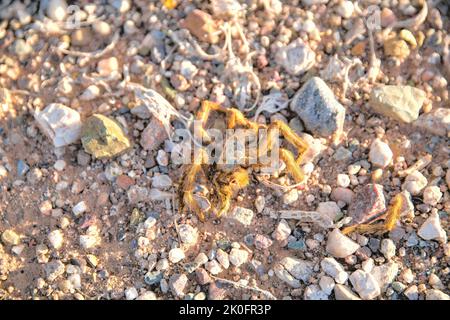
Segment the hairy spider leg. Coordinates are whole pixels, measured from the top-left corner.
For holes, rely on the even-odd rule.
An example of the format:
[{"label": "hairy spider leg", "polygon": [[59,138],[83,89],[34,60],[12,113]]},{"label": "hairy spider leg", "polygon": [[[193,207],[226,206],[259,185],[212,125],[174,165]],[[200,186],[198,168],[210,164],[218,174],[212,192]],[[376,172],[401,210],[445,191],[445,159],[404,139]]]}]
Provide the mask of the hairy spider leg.
[{"label": "hairy spider leg", "polygon": [[[218,179],[214,181],[215,188],[216,188],[219,200],[220,205],[216,215],[219,219],[224,213],[228,211],[231,205],[232,199],[233,194],[237,191],[245,187],[249,184],[249,178],[247,170],[241,167],[237,167],[233,172],[229,173],[223,173]],[[221,183],[222,185],[218,184]]]}]

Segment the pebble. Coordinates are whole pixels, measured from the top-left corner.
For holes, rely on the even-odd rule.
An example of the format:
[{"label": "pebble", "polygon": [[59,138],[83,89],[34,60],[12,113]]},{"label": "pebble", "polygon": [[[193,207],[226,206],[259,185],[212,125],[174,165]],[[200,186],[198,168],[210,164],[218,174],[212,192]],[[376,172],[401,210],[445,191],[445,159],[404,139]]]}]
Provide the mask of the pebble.
[{"label": "pebble", "polygon": [[370,162],[376,167],[384,168],[388,166],[391,162],[393,157],[393,153],[390,148],[388,144],[384,142],[379,139],[375,139],[372,143],[370,148],[369,157]]},{"label": "pebble", "polygon": [[385,28],[397,21],[397,19],[394,13],[391,9],[384,7],[381,11],[381,25],[384,29]]},{"label": "pebble", "polygon": [[341,210],[335,201],[327,201],[325,202],[320,202],[316,210],[318,212],[322,215],[325,215],[329,217],[331,221],[335,221],[342,214]]},{"label": "pebble", "polygon": [[273,270],[275,274],[278,278],[286,283],[290,286],[294,288],[300,288],[301,286],[300,281],[293,277],[281,264],[276,264]]},{"label": "pebble", "polygon": [[72,211],[75,216],[79,216],[85,212],[86,212],[88,208],[86,203],[83,201],[82,201],[78,203],[72,208]]},{"label": "pebble", "polygon": [[311,285],[307,287],[306,288],[304,294],[304,300],[328,300],[328,295],[324,292],[323,292],[319,286],[315,285]]},{"label": "pebble", "polygon": [[59,260],[54,260],[45,264],[45,271],[47,278],[47,280],[51,282],[58,278],[60,276],[65,272],[65,265]]},{"label": "pebble", "polygon": [[61,248],[63,244],[64,240],[63,233],[59,230],[52,230],[48,235],[48,239],[52,247],[57,250]]},{"label": "pebble", "polygon": [[[163,125],[160,121],[153,117],[148,126],[144,130],[141,135],[140,144],[144,150],[152,151],[157,149],[168,137]],[[134,107],[136,108],[131,109],[131,113],[138,108]]]},{"label": "pebble", "polygon": [[20,160],[17,161],[17,175],[20,177],[24,176],[29,170],[30,168],[26,162],[20,159]]},{"label": "pebble", "polygon": [[337,161],[347,161],[351,159],[352,157],[352,152],[342,146],[340,146],[335,152],[333,155],[333,159],[334,159]]},{"label": "pebble", "polygon": [[188,283],[188,279],[186,275],[184,274],[173,274],[169,279],[169,287],[172,293],[177,297],[183,298],[185,295],[184,290],[185,290]]},{"label": "pebble", "polygon": [[353,291],[346,286],[342,284],[336,284],[334,287],[334,292],[336,300],[361,300]]},{"label": "pebble", "polygon": [[423,105],[426,98],[426,94],[423,90],[408,86],[385,85],[373,89],[371,93],[369,103],[374,111],[383,115],[405,123],[410,123],[419,118],[419,112]]},{"label": "pebble", "polygon": [[131,288],[127,288],[124,292],[126,300],[134,300],[138,298],[139,294],[136,288],[134,287],[129,287]]},{"label": "pebble", "polygon": [[424,189],[423,196],[423,202],[432,206],[433,206],[437,205],[440,201],[443,195],[443,194],[438,186],[429,186]]},{"label": "pebble", "polygon": [[410,50],[405,40],[399,39],[389,39],[384,42],[384,51],[385,55],[390,56],[396,57],[402,59],[403,59],[407,58],[410,54]]},{"label": "pebble", "polygon": [[326,247],[326,251],[333,256],[337,258],[344,258],[352,254],[357,251],[361,247],[357,243],[352,240],[341,233],[339,229],[335,229],[329,233]]},{"label": "pebble", "polygon": [[131,7],[131,2],[128,0],[109,0],[110,4],[120,13],[125,13],[129,11]]},{"label": "pebble", "polygon": [[149,285],[154,285],[160,283],[163,278],[163,273],[159,271],[149,271],[151,272],[147,272],[144,277],[144,282]]},{"label": "pebble", "polygon": [[377,282],[383,293],[384,292],[385,292],[388,287],[395,279],[399,271],[399,265],[395,262],[391,261],[387,263],[379,266],[374,266],[370,273],[375,279]]},{"label": "pebble", "polygon": [[402,189],[407,191],[412,195],[416,195],[420,194],[422,190],[426,187],[428,182],[426,178],[423,174],[416,170],[415,170],[406,177],[405,180],[404,184],[402,185]]},{"label": "pebble", "polygon": [[378,184],[366,184],[357,194],[353,201],[350,205],[348,209],[348,215],[353,218],[352,220],[352,224],[358,224],[363,223],[369,219],[374,217],[384,212],[386,209],[385,199],[383,191],[383,186]]},{"label": "pebble", "polygon": [[194,272],[196,273],[196,277],[198,284],[203,285],[207,284],[212,282],[212,280],[208,273],[205,269],[201,268],[199,268]]},{"label": "pebble", "polygon": [[33,47],[24,40],[22,39],[19,39],[15,40],[12,48],[14,53],[18,58],[20,62],[26,62],[29,57],[33,52]]},{"label": "pebble", "polygon": [[429,113],[423,114],[414,122],[414,125],[431,133],[439,136],[448,137],[450,133],[450,109],[446,108],[438,108]]},{"label": "pebble", "polygon": [[338,174],[337,177],[337,185],[340,187],[346,188],[347,187],[350,185],[350,179],[348,175],[346,174]]},{"label": "pebble", "polygon": [[222,268],[220,264],[216,259],[209,261],[205,263],[205,267],[212,275],[216,275],[222,272]]},{"label": "pebble", "polygon": [[81,130],[82,125],[80,115],[78,112],[59,103],[51,103],[44,110],[35,112],[35,119],[39,127],[48,138],[52,140],[54,147],[57,148],[74,143],[80,138]]},{"label": "pebble", "polygon": [[229,218],[238,222],[246,226],[252,225],[251,224],[254,216],[254,212],[250,209],[245,208],[237,206],[233,210],[229,216]]},{"label": "pebble", "polygon": [[213,283],[210,283],[208,291],[208,299],[211,300],[223,300],[227,297],[228,293],[228,291],[225,286],[221,283],[215,282],[211,282]]},{"label": "pebble", "polygon": [[99,61],[97,65],[97,70],[100,76],[105,77],[111,76],[111,74],[118,72],[119,66],[119,65],[118,61],[116,57],[109,57],[111,58],[106,58]]},{"label": "pebble", "polygon": [[406,297],[410,300],[418,300],[419,296],[418,288],[417,285],[413,285],[409,287],[403,292]]},{"label": "pebble", "polygon": [[92,25],[93,31],[98,35],[105,37],[109,36],[111,33],[111,26],[107,22],[99,20],[100,21],[95,21]]},{"label": "pebble", "polygon": [[354,10],[354,6],[352,2],[353,1],[340,1],[340,2],[336,8],[336,12],[342,17],[346,19],[350,18],[353,14]]},{"label": "pebble", "polygon": [[95,226],[90,226],[87,231],[85,235],[80,235],[79,239],[80,245],[83,249],[90,249],[96,246],[100,243],[99,234],[98,228]]},{"label": "pebble", "polygon": [[281,265],[293,276],[298,280],[302,280],[303,282],[307,282],[312,275],[313,273],[313,265],[311,262],[290,257],[284,257],[280,262]]},{"label": "pebble", "polygon": [[229,257],[227,253],[221,249],[219,248],[216,252],[216,258],[217,260],[224,269],[228,269],[230,265]]},{"label": "pebble", "polygon": [[412,33],[412,32],[406,29],[402,29],[399,34],[400,38],[406,41],[412,48],[416,48],[418,44],[417,43],[416,39]]},{"label": "pebble", "polygon": [[394,242],[390,239],[383,239],[381,242],[380,251],[385,257],[388,260],[393,259],[391,258],[395,257],[396,251],[396,247]]},{"label": "pebble", "polygon": [[177,263],[184,259],[185,257],[184,251],[180,248],[174,248],[169,251],[169,261],[173,263]]},{"label": "pebble", "polygon": [[152,178],[152,187],[163,190],[168,188],[172,186],[172,180],[168,175],[160,174],[161,175],[157,175]]},{"label": "pebble", "polygon": [[300,75],[304,73],[313,67],[315,63],[315,54],[308,45],[301,40],[301,38],[298,38],[290,43],[290,44],[281,48],[277,50],[275,57],[276,63],[280,65],[290,74],[295,76]]},{"label": "pebble", "polygon": [[321,78],[313,77],[305,83],[299,91],[294,96],[290,105],[291,109],[298,114],[298,115],[303,122],[306,128],[314,134],[323,137],[328,137],[334,134],[339,136],[343,130],[345,115],[345,109],[336,99],[333,92]]},{"label": "pebble", "polygon": [[72,32],[70,40],[71,45],[80,47],[85,46],[90,44],[93,38],[93,34],[89,28],[78,28]]},{"label": "pebble", "polygon": [[292,204],[297,201],[299,197],[298,192],[295,188],[294,188],[289,191],[283,194],[283,199],[282,197],[283,203],[283,204],[288,205]]},{"label": "pebble", "polygon": [[431,213],[429,217],[420,227],[417,234],[424,240],[436,240],[442,243],[447,243],[447,236],[446,231],[442,228],[440,220],[438,213],[434,212],[435,213]]},{"label": "pebble", "polygon": [[319,285],[321,289],[325,294],[330,295],[334,289],[335,283],[333,279],[333,278],[327,276],[323,276],[320,278]]},{"label": "pebble", "polygon": [[447,294],[439,290],[435,289],[428,289],[426,292],[426,300],[450,300],[450,296]]},{"label": "pebble", "polygon": [[247,262],[248,258],[249,255],[247,251],[245,250],[234,248],[230,251],[229,256],[230,263],[237,267],[239,267],[243,264]]},{"label": "pebble", "polygon": [[20,237],[15,231],[8,229],[3,232],[1,238],[2,241],[5,245],[16,246],[20,244]]},{"label": "pebble", "polygon": [[130,148],[131,144],[121,127],[113,120],[100,114],[94,114],[86,120],[82,127],[81,140],[85,151],[98,159],[111,158],[121,154]]},{"label": "pebble", "polygon": [[261,213],[264,209],[265,205],[265,197],[261,195],[258,195],[255,200],[255,206],[257,213]]},{"label": "pebble", "polygon": [[349,278],[354,288],[359,295],[362,299],[367,300],[373,299],[380,295],[381,291],[377,281],[370,273],[365,272],[361,270],[357,270],[351,274]]},{"label": "pebble", "polygon": [[62,21],[66,18],[67,12],[67,4],[65,0],[51,0],[47,2],[46,12],[48,17],[53,20],[58,21]]},{"label": "pebble", "polygon": [[322,260],[320,264],[322,269],[325,273],[329,275],[339,284],[343,284],[347,281],[348,277],[348,275],[341,264],[331,257],[327,257]]},{"label": "pebble", "polygon": [[272,238],[277,241],[281,243],[284,243],[288,238],[292,231],[289,225],[286,220],[283,219],[282,218],[276,227],[275,230],[272,234]]},{"label": "pebble", "polygon": [[198,9],[195,9],[190,12],[185,19],[180,22],[180,27],[187,29],[196,37],[201,41],[207,42],[213,44],[217,43],[219,39],[218,31],[219,31],[218,25],[211,15],[205,12]]},{"label": "pebble", "polygon": [[428,281],[431,286],[435,289],[441,290],[445,289],[445,287],[442,282],[441,280],[436,274],[432,273],[430,276]]},{"label": "pebble", "polygon": [[198,234],[197,229],[189,225],[186,224],[182,224],[178,226],[178,232],[181,242],[182,242],[186,244],[194,244],[196,243],[198,238]]},{"label": "pebble", "polygon": [[273,243],[273,241],[268,237],[264,235],[258,234],[255,236],[254,243],[255,247],[260,250],[265,250],[269,248]]}]

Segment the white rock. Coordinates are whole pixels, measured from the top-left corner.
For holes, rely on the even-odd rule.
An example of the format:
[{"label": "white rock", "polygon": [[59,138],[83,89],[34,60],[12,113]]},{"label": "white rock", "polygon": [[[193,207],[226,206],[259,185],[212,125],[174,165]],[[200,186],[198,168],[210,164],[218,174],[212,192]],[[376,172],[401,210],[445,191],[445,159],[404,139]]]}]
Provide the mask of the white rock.
[{"label": "white rock", "polygon": [[94,85],[90,85],[79,97],[80,100],[85,101],[90,101],[96,99],[100,94],[100,89],[98,86]]},{"label": "white rock", "polygon": [[385,143],[379,139],[375,139],[372,143],[370,149],[369,155],[369,159],[372,164],[377,167],[384,168],[390,164],[392,160],[393,154],[388,144]]},{"label": "white rock", "polygon": [[197,242],[198,236],[197,229],[192,227],[192,226],[185,224],[180,224],[178,228],[178,233],[182,242],[186,244],[194,244]]},{"label": "white rock", "polygon": [[304,300],[328,300],[328,294],[327,294],[321,290],[319,286],[315,285],[310,285],[305,289],[304,296]]},{"label": "white rock", "polygon": [[222,268],[220,264],[217,260],[214,259],[214,260],[206,262],[205,265],[205,269],[211,273],[212,275],[216,275],[222,272]]},{"label": "white rock", "polygon": [[110,35],[111,33],[111,27],[107,22],[103,21],[97,21],[93,23],[92,27],[94,32],[99,35],[103,37],[106,37]]},{"label": "white rock", "polygon": [[341,214],[341,210],[335,201],[329,201],[325,202],[320,202],[316,210],[318,212],[321,214],[326,215],[333,221],[335,221],[336,217]]},{"label": "white rock", "polygon": [[362,299],[367,300],[373,299],[380,295],[381,291],[377,281],[372,275],[361,270],[357,270],[351,274],[349,279],[356,291]]},{"label": "white rock", "polygon": [[55,170],[59,171],[63,171],[66,165],[66,162],[63,160],[57,160],[54,165]]},{"label": "white rock", "polygon": [[258,195],[255,200],[255,204],[256,210],[258,213],[261,213],[263,210],[265,206],[265,200],[264,196],[260,195]]},{"label": "white rock", "polygon": [[127,288],[124,293],[125,293],[125,296],[126,300],[135,300],[139,295],[137,289],[134,287],[129,287],[131,288]]},{"label": "white rock", "polygon": [[326,251],[332,255],[337,258],[344,258],[356,252],[360,247],[357,243],[352,240],[341,233],[339,229],[335,229],[329,233],[327,242]]},{"label": "white rock", "polygon": [[409,192],[413,195],[418,195],[426,186],[428,182],[427,181],[426,177],[418,171],[414,171],[406,177],[405,181],[402,187],[404,189],[402,190],[406,190]]},{"label": "white rock", "polygon": [[347,19],[351,17],[354,11],[354,6],[352,2],[353,1],[341,1],[337,7],[336,8],[336,12],[342,17]]},{"label": "white rock", "polygon": [[129,0],[110,0],[111,5],[116,9],[117,9],[119,13],[125,13],[129,11],[131,7],[131,4]]},{"label": "white rock", "polygon": [[47,14],[47,16],[53,20],[58,21],[63,21],[65,18],[67,14],[67,4],[65,0],[50,0],[48,3],[46,10]]},{"label": "white rock", "polygon": [[328,295],[330,295],[333,290],[335,285],[335,281],[331,277],[327,276],[323,276],[320,278],[319,285],[322,291]]},{"label": "white rock", "polygon": [[429,218],[422,224],[418,231],[418,235],[422,238],[426,240],[436,240],[442,243],[447,243],[447,235],[445,231],[442,227],[440,221],[439,215],[435,212],[430,214]]},{"label": "white rock", "polygon": [[294,288],[300,288],[301,285],[299,280],[295,279],[281,264],[276,264],[273,270],[276,276],[281,280],[285,282],[290,286]]},{"label": "white rock", "polygon": [[325,257],[321,262],[321,266],[324,272],[334,278],[335,281],[340,284],[344,284],[347,280],[348,279],[348,275],[345,271],[342,265],[333,258],[331,257]]},{"label": "white rock", "polygon": [[434,206],[439,203],[443,195],[438,186],[429,186],[427,187],[426,187],[423,193],[423,202],[432,206]]},{"label": "white rock", "polygon": [[292,231],[288,224],[286,220],[282,219],[278,224],[275,230],[272,234],[272,238],[280,242],[283,242],[287,240]]},{"label": "white rock", "polygon": [[299,197],[298,192],[295,188],[294,188],[289,191],[283,194],[283,204],[288,205],[289,205],[297,201]]},{"label": "white rock", "polygon": [[311,262],[303,260],[293,258],[289,257],[284,257],[280,262],[281,266],[282,264],[286,270],[297,279],[304,281],[302,282],[307,282],[311,276],[313,272],[313,266]]},{"label": "white rock", "polygon": [[180,72],[186,79],[190,80],[194,78],[198,71],[198,69],[191,61],[187,60],[183,60],[180,64]]},{"label": "white rock", "polygon": [[397,263],[391,261],[387,263],[379,266],[375,266],[373,267],[371,272],[370,273],[374,278],[383,292],[386,291],[387,287],[394,281],[399,271],[399,267]]},{"label": "white rock", "polygon": [[336,300],[362,300],[355,294],[354,294],[352,290],[345,286],[341,284],[336,284],[334,288],[334,292]]},{"label": "white rock", "polygon": [[396,251],[396,247],[394,242],[390,239],[383,239],[381,242],[380,252],[384,255],[387,260],[389,260],[395,256]]},{"label": "white rock", "polygon": [[78,216],[87,211],[88,208],[85,202],[83,201],[81,201],[72,208],[72,211],[75,216]]},{"label": "white rock", "polygon": [[52,140],[54,147],[57,148],[74,143],[80,138],[82,124],[81,123],[80,115],[77,111],[58,103],[51,103],[43,111],[36,111],[34,117],[43,133]]},{"label": "white rock", "polygon": [[154,292],[150,291],[147,291],[145,292],[139,296],[136,300],[157,300],[156,294]]},{"label": "white rock", "polygon": [[237,221],[242,224],[246,226],[247,226],[251,225],[254,214],[254,212],[250,209],[245,208],[236,206],[234,209],[230,214],[229,217],[231,219]]},{"label": "white rock", "polygon": [[113,74],[117,73],[119,68],[119,64],[117,58],[115,57],[111,57],[100,60],[97,65],[97,70],[100,75],[100,76],[105,77],[111,76],[111,74]]},{"label": "white rock", "polygon": [[345,188],[349,186],[350,184],[350,179],[348,175],[346,174],[338,174],[337,177],[337,184],[339,187],[343,187]]},{"label": "white rock", "polygon": [[99,231],[97,227],[95,226],[90,226],[87,230],[85,235],[80,235],[79,242],[80,240],[80,244],[83,249],[89,249],[94,247],[100,244]]},{"label": "white rock", "polygon": [[235,248],[233,248],[230,252],[229,257],[230,263],[237,267],[238,267],[247,262],[248,258],[248,254],[249,255],[247,251]]},{"label": "white rock", "polygon": [[412,285],[403,292],[404,295],[410,300],[418,300],[419,295],[418,290],[418,289],[417,285]]},{"label": "white rock", "polygon": [[152,178],[152,187],[159,189],[164,189],[169,188],[172,184],[172,180],[168,175],[160,174],[161,175],[157,175]]},{"label": "white rock", "polygon": [[52,247],[57,250],[61,248],[62,247],[64,238],[63,237],[63,233],[59,230],[54,230],[50,232],[48,236],[48,239]]},{"label": "white rock", "polygon": [[439,290],[435,289],[428,289],[426,292],[426,300],[450,300],[450,296],[447,294]]},{"label": "white rock", "polygon": [[164,150],[160,149],[157,153],[156,160],[158,164],[158,165],[163,166],[167,166],[169,163],[169,159],[168,155]]},{"label": "white rock", "polygon": [[329,2],[329,0],[302,0],[302,3],[306,6],[311,6],[317,4],[325,4]]},{"label": "white rock", "polygon": [[307,71],[314,66],[315,62],[315,53],[311,50],[309,46],[303,42],[301,38],[298,38],[290,43],[290,44],[277,50],[275,58],[277,64],[283,66],[286,71],[292,75],[299,75]]},{"label": "white rock", "polygon": [[177,263],[184,259],[185,257],[184,251],[180,248],[174,248],[169,251],[169,261],[173,263]]},{"label": "white rock", "polygon": [[227,253],[221,249],[218,249],[216,253],[216,258],[217,260],[221,265],[224,269],[228,269],[230,265],[229,257]]},{"label": "white rock", "polygon": [[151,217],[149,217],[144,221],[144,225],[143,225],[145,229],[150,229],[154,227],[156,225],[157,221],[155,217],[149,216]]},{"label": "white rock", "polygon": [[188,283],[188,279],[186,275],[184,274],[173,274],[169,279],[169,286],[173,294],[178,297],[184,297],[185,294],[184,291]]}]

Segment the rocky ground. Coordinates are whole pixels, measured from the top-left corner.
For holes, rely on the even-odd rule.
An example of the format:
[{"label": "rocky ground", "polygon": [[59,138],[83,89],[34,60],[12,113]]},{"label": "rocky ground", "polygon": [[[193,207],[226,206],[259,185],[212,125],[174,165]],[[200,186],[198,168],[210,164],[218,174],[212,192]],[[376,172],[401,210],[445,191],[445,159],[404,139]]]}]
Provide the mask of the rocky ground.
[{"label": "rocky ground", "polygon": [[[450,67],[449,6],[447,1],[362,0],[358,1],[325,0],[99,1],[80,1],[67,4],[64,0],[32,1],[1,1],[0,15],[0,298],[7,299],[350,299],[417,300],[450,299],[450,246],[448,242],[450,203],[450,106],[448,100]],[[234,196],[231,210],[219,220],[209,216],[203,224],[194,214],[178,212],[178,189],[187,167],[171,161],[179,142],[168,137],[166,130],[185,127],[189,115],[195,113],[203,100],[214,100],[227,107],[234,106],[261,123],[283,120],[310,145],[301,165],[308,179],[297,187],[284,169],[261,182],[256,171],[250,171],[251,185]],[[402,201],[399,220],[390,232],[342,234],[342,227],[384,213],[398,194]],[[225,120],[215,116],[210,126],[223,129]]]}]

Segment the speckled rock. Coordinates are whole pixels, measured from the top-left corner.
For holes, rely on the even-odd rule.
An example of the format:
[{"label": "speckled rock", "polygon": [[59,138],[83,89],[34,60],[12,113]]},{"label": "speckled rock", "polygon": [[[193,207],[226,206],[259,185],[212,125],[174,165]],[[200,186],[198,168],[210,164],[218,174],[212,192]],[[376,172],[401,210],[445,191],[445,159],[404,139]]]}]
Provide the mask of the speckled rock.
[{"label": "speckled rock", "polygon": [[322,79],[317,77],[313,77],[304,84],[294,97],[290,105],[291,109],[296,112],[305,125],[306,129],[317,135],[324,137],[328,137],[334,134],[339,135],[343,129],[345,114],[345,109],[336,99],[332,91]]},{"label": "speckled rock", "polygon": [[385,198],[383,192],[383,186],[378,184],[368,184],[361,189],[353,200],[348,209],[348,215],[353,218],[352,224],[357,224],[362,223],[375,216],[382,213],[386,210]]}]

